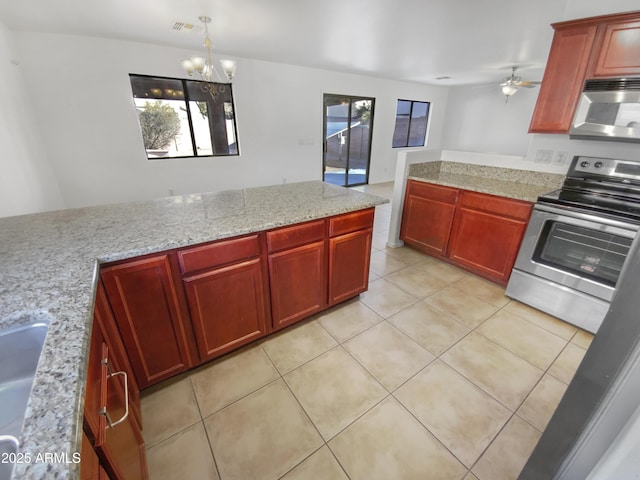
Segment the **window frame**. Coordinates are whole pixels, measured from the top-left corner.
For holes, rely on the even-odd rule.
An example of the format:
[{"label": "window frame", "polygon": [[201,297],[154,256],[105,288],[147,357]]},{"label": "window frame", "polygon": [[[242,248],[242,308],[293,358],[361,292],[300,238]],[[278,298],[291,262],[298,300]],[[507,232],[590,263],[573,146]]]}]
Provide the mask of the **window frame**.
[{"label": "window frame", "polygon": [[[142,126],[137,118],[144,151],[147,159],[151,161],[160,160],[187,159],[229,157],[240,156],[240,148],[236,115],[235,100],[231,83],[208,82],[198,80],[181,78],[129,73],[129,78],[136,115],[139,108],[136,104],[136,100],[146,98],[136,96],[133,84],[133,78],[146,79],[156,79],[162,81],[169,81],[180,82],[182,86],[183,98],[178,100],[184,101],[184,105],[189,129],[189,132],[184,135],[189,137],[194,155],[186,155],[149,157],[142,134]],[[198,150],[197,146],[190,105],[191,100],[188,85],[190,83],[196,83],[200,84],[213,83],[217,89],[221,86],[229,90],[228,94],[230,98],[231,107],[233,116],[233,130],[236,148],[234,153],[215,153],[214,144],[214,137],[210,130],[210,137],[212,148],[212,154],[198,154]],[[153,97],[149,98],[148,101],[161,100],[177,100],[168,96],[163,98]],[[207,117],[209,122],[213,122],[210,111],[207,111]],[[223,116],[223,122],[227,118]],[[195,103],[199,100],[193,100]]]},{"label": "window frame", "polygon": [[[431,113],[431,102],[426,101],[402,99],[401,98],[396,101],[396,120],[394,126],[392,141],[392,148],[418,148],[426,146],[426,143],[429,126],[429,121]],[[417,104],[427,104],[427,112],[425,118],[424,131],[425,133],[421,145],[409,145],[409,141],[411,137],[411,128],[414,117],[413,119],[414,105]],[[401,145],[394,145],[399,118],[398,111],[398,106],[400,102],[409,102],[410,105],[405,139]]]}]

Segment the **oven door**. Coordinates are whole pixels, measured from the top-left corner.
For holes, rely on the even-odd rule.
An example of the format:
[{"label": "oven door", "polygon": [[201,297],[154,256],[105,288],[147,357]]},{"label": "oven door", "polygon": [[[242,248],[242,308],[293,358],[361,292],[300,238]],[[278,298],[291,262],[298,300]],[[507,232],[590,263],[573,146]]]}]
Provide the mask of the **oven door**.
[{"label": "oven door", "polygon": [[573,209],[536,204],[532,213],[515,265],[516,269],[609,302],[613,295],[618,277],[638,227],[637,225],[598,216],[590,212],[584,212]]}]

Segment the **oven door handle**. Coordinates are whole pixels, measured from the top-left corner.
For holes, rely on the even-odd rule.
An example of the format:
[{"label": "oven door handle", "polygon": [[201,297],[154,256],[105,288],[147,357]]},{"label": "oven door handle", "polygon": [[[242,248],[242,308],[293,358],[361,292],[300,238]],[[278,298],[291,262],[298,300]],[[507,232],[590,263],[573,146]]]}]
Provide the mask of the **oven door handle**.
[{"label": "oven door handle", "polygon": [[601,224],[608,225],[629,231],[637,232],[639,228],[638,225],[628,222],[620,221],[599,216],[598,215],[576,210],[571,208],[564,208],[552,206],[545,204],[536,203],[534,206],[534,211],[549,213],[556,217],[575,218],[596,224]]}]

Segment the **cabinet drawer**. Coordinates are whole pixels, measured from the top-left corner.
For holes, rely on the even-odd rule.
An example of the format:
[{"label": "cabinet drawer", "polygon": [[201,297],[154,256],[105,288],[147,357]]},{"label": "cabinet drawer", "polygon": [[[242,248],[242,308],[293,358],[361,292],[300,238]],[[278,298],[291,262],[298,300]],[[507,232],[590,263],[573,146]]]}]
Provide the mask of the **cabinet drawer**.
[{"label": "cabinet drawer", "polygon": [[420,181],[409,180],[407,187],[407,195],[418,196],[418,197],[427,198],[446,203],[456,203],[458,196],[459,190],[454,188],[422,182]]},{"label": "cabinet drawer", "polygon": [[472,192],[464,192],[460,201],[460,205],[465,207],[492,213],[511,218],[522,220],[528,220],[532,207],[532,203],[519,200],[505,198],[487,194]]},{"label": "cabinet drawer", "polygon": [[267,232],[267,246],[269,253],[292,248],[324,239],[325,233],[325,220],[320,220],[283,228]]},{"label": "cabinet drawer", "polygon": [[347,214],[341,215],[330,219],[329,235],[332,237],[372,227],[374,218],[374,208],[369,209]]},{"label": "cabinet drawer", "polygon": [[253,235],[245,237],[230,239],[179,251],[178,256],[180,267],[183,274],[187,274],[196,271],[220,266],[260,255],[260,246],[259,235]]}]

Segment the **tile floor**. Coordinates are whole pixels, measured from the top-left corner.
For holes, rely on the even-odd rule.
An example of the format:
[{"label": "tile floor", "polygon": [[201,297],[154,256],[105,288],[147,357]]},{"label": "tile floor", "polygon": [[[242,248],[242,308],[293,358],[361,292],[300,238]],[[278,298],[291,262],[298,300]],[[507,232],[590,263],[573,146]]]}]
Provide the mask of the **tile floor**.
[{"label": "tile floor", "polygon": [[[144,392],[142,402],[149,469],[151,480],[184,478],[234,480],[281,479],[327,480],[422,479],[514,480],[533,449],[591,341],[591,335],[505,297],[503,288],[408,248],[386,248],[390,204],[376,208],[369,292],[247,348]],[[390,183],[367,187],[368,191],[390,196]]]}]

